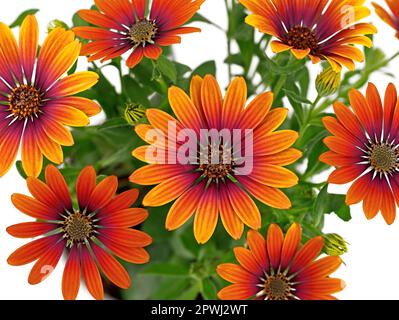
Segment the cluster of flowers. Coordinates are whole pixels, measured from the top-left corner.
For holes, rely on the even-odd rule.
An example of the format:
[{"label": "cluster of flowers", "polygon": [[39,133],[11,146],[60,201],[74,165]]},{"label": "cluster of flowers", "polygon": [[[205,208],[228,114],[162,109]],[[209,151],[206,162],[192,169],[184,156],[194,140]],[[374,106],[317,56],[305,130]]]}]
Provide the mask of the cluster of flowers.
[{"label": "cluster of flowers", "polygon": [[[142,223],[149,214],[144,208],[130,208],[138,197],[138,190],[130,190],[117,195],[118,181],[114,175],[97,183],[95,170],[91,167],[84,168],[76,181],[77,204],[73,201],[64,178],[54,164],[45,168],[45,183],[37,178],[42,170],[44,156],[56,165],[63,162],[62,146],[71,146],[75,143],[68,127],[89,125],[89,118],[101,112],[100,106],[91,99],[75,96],[98,83],[98,75],[93,72],[78,72],[64,76],[72,67],[80,55],[88,56],[89,61],[114,59],[129,51],[126,65],[133,69],[144,57],[155,61],[162,53],[162,47],[180,43],[182,34],[201,31],[197,28],[184,26],[200,8],[204,0],[153,0],[150,9],[146,0],[95,0],[96,10],[80,10],[80,17],[95,26],[79,27],[69,31],[56,27],[38,50],[38,26],[35,16],[27,16],[21,27],[18,43],[8,25],[0,23],[0,176],[5,175],[14,162],[20,147],[23,167],[28,177],[27,184],[32,197],[15,193],[11,199],[16,208],[38,221],[10,226],[7,230],[12,236],[22,238],[42,237],[16,250],[7,260],[12,265],[23,265],[36,261],[29,276],[29,283],[38,284],[48,275],[49,267],[55,268],[64,252],[69,253],[61,283],[64,299],[76,299],[82,275],[88,290],[98,300],[104,296],[100,271],[113,283],[122,288],[130,287],[130,276],[114,256],[135,264],[147,263],[151,257],[144,248],[152,243],[152,238],[144,232],[131,228]],[[166,229],[178,229],[194,215],[194,235],[199,244],[206,243],[212,236],[220,216],[223,226],[233,239],[241,238],[245,225],[251,229],[247,235],[248,248],[238,247],[234,251],[238,264],[220,264],[217,273],[232,284],[219,292],[220,299],[333,299],[333,294],[343,289],[343,281],[329,276],[342,264],[339,257],[318,258],[323,247],[323,237],[316,237],[302,245],[301,225],[294,223],[284,235],[278,224],[269,225],[266,238],[259,233],[262,217],[251,195],[272,208],[288,209],[292,201],[279,189],[292,187],[298,183],[297,175],[284,167],[296,162],[303,154],[293,147],[299,134],[291,130],[278,130],[289,112],[284,108],[272,108],[273,92],[259,94],[247,107],[247,89],[245,81],[239,77],[233,80],[224,97],[214,76],[208,75],[203,78],[196,76],[192,79],[189,95],[176,86],[169,89],[169,101],[175,117],[158,109],[145,110],[149,123],[135,126],[136,133],[150,145],[139,147],[132,152],[135,157],[149,164],[135,171],[130,178],[131,182],[143,185],[156,185],[143,199],[142,206],[160,206],[172,202],[166,221]],[[324,117],[324,125],[332,135],[324,140],[330,150],[322,155],[321,161],[336,168],[329,178],[329,183],[344,184],[354,181],[347,194],[347,205],[363,202],[366,218],[373,218],[380,210],[388,225],[394,221],[399,200],[399,107],[395,85],[388,86],[383,103],[375,86],[370,83],[365,96],[355,89],[349,93],[351,108],[337,102],[333,105],[336,117]],[[309,57],[314,64],[326,59],[335,73],[343,67],[354,70],[354,61],[364,61],[363,53],[353,45],[372,46],[371,40],[365,35],[376,33],[376,28],[371,24],[358,22],[371,13],[359,0],[239,0],[252,13],[245,19],[248,24],[275,38],[270,45],[275,53],[290,50],[297,59]],[[176,164],[148,160],[149,149],[156,143],[158,149],[176,154],[180,141],[168,142],[168,124],[173,121],[178,131],[190,129],[197,133],[202,129],[251,129],[253,133],[252,171],[243,176],[234,152],[229,162]],[[393,12],[393,17],[376,4],[378,14],[399,31],[399,2],[387,1]],[[154,129],[164,133],[167,139],[162,142],[149,138],[148,132]],[[74,36],[89,40],[83,46]],[[224,150],[221,142],[216,150]]]}]

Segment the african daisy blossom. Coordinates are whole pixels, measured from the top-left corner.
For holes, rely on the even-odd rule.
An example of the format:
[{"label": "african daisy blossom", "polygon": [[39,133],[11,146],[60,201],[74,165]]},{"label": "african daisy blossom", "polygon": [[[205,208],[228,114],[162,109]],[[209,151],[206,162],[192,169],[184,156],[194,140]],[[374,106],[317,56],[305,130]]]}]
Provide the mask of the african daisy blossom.
[{"label": "african daisy blossom", "polygon": [[354,61],[362,62],[364,58],[363,53],[353,45],[358,44],[368,47],[372,47],[372,41],[364,35],[377,33],[376,28],[370,23],[357,23],[370,15],[370,10],[362,4],[366,1],[352,0],[243,0],[239,1],[253,13],[246,18],[247,23],[262,32],[270,35],[278,39],[271,42],[271,48],[273,52],[278,53],[290,50],[297,59],[302,59],[309,56],[314,64],[326,59],[337,73],[344,66],[351,70],[355,69]]},{"label": "african daisy blossom", "polygon": [[337,168],[329,177],[329,183],[338,184],[345,184],[353,182],[346,196],[346,201],[349,206],[363,201],[363,209],[367,219],[373,219],[380,210],[387,224],[392,224],[396,216],[395,198],[399,205],[399,155],[398,150],[399,135],[399,107],[397,103],[397,92],[395,86],[391,83],[387,88],[383,104],[376,86],[370,83],[365,97],[357,90],[353,89],[348,96],[353,110],[338,102],[333,105],[336,117],[325,117],[323,121],[324,125],[333,136],[327,137],[324,141],[330,150],[320,157],[321,161]]},{"label": "african daisy blossom", "polygon": [[75,299],[78,293],[82,276],[88,290],[95,299],[103,299],[104,295],[102,282],[99,270],[113,283],[119,287],[125,289],[130,287],[130,279],[129,275],[122,265],[114,258],[113,254],[126,261],[137,264],[149,262],[149,255],[143,247],[148,246],[153,241],[146,233],[130,228],[143,222],[149,214],[145,209],[137,208],[130,208],[138,196],[138,190],[130,190],[115,196],[118,186],[118,181],[116,176],[107,177],[96,185],[96,173],[92,167],[87,167],[82,171],[77,180],[76,187],[78,206],[74,208],[67,185],[63,177],[56,167],[48,165],[45,172],[45,183],[35,178],[27,178],[27,184],[28,188],[33,197],[17,194],[12,195],[12,202],[18,210],[38,220],[34,222],[27,222],[11,226],[7,229],[8,233],[17,238],[25,238],[42,237],[19,248],[8,257],[8,263],[15,266],[23,265],[36,261],[29,275],[28,280],[30,284],[37,284],[43,281],[54,269],[65,252],[68,256],[62,279],[62,292],[65,299]]},{"label": "african daisy blossom", "polygon": [[[169,102],[177,119],[158,109],[149,109],[146,114],[150,124],[136,126],[136,133],[150,145],[139,147],[133,151],[133,155],[139,159],[150,164],[135,171],[130,178],[131,182],[143,185],[157,185],[143,198],[144,206],[161,206],[176,200],[170,209],[166,221],[166,229],[171,230],[179,229],[195,212],[194,225],[194,235],[199,243],[205,243],[210,239],[216,227],[219,214],[223,225],[229,234],[235,239],[241,238],[244,228],[244,224],[254,229],[261,228],[261,215],[251,195],[271,207],[283,209],[290,208],[291,203],[287,196],[278,189],[292,187],[298,183],[298,178],[294,173],[283,167],[293,163],[301,157],[301,152],[291,147],[298,138],[297,132],[290,130],[275,131],[284,121],[288,112],[285,108],[271,109],[274,93],[268,92],[258,95],[246,108],[247,90],[245,79],[238,77],[232,81],[223,100],[218,83],[213,76],[208,75],[203,79],[196,75],[191,83],[191,97],[178,87],[170,87],[169,92]],[[220,132],[223,128],[230,132],[240,128],[242,133],[249,128],[253,134],[253,154],[249,155],[249,161],[252,166],[250,172],[244,173],[239,153],[236,153],[222,141],[216,142],[213,149],[208,140],[201,140],[198,153],[194,153],[195,160],[185,164],[181,163],[169,164],[168,159],[164,161],[152,161],[148,156],[155,144],[159,150],[166,150],[169,156],[179,154],[179,147],[184,143],[176,139],[184,129],[192,129],[195,136],[203,129],[215,129]],[[162,142],[147,135],[155,129],[164,134],[167,138]],[[176,136],[168,136],[168,125],[171,123],[176,124]],[[205,158],[216,156],[216,162],[202,162],[200,158],[205,154]],[[170,147],[171,141],[176,143],[177,148]],[[211,156],[210,149],[214,150]]]},{"label": "african daisy blossom", "polygon": [[372,3],[379,17],[395,30],[396,30],[396,37],[399,38],[399,2],[395,0],[386,0],[386,2],[391,12],[392,13],[390,13],[381,6],[378,4],[374,2]]},{"label": "african daisy blossom", "polygon": [[38,176],[42,169],[43,155],[52,162],[59,164],[63,162],[63,154],[61,145],[70,146],[75,143],[69,130],[64,126],[85,126],[89,124],[89,117],[99,113],[101,108],[94,102],[85,98],[72,96],[78,93],[88,89],[98,82],[98,74],[91,72],[79,72],[63,77],[78,59],[81,45],[74,37],[74,33],[58,27],[48,35],[42,46],[38,55],[38,25],[35,16],[27,16],[21,26],[18,44],[9,27],[0,22],[0,171],[0,176],[5,175],[15,161],[22,140],[21,152],[23,168],[28,176]]},{"label": "african daisy blossom", "polygon": [[257,231],[249,230],[247,237],[248,248],[238,247],[233,250],[239,264],[226,263],[217,266],[217,273],[224,279],[233,284],[224,288],[218,293],[218,297],[223,300],[245,300],[249,299],[262,300],[329,300],[336,299],[331,295],[342,290],[346,286],[342,280],[330,277],[330,275],[338,269],[342,262],[338,256],[328,256],[316,260],[320,254],[323,247],[323,237],[315,237],[301,246],[302,235],[301,226],[295,223],[289,228],[284,238],[283,232],[277,224],[270,225],[266,239]]},{"label": "african daisy blossom", "polygon": [[204,0],[153,0],[147,14],[147,7],[150,1],[144,0],[94,0],[98,10],[82,10],[78,12],[82,18],[97,27],[77,27],[73,29],[77,35],[92,42],[84,45],[81,54],[89,57],[89,61],[99,60],[104,61],[118,57],[127,52],[131,51],[126,63],[129,68],[134,68],[145,57],[156,61],[162,53],[162,47],[180,43],[181,39],[180,35],[200,31],[198,28],[181,26],[188,22],[200,8]]}]

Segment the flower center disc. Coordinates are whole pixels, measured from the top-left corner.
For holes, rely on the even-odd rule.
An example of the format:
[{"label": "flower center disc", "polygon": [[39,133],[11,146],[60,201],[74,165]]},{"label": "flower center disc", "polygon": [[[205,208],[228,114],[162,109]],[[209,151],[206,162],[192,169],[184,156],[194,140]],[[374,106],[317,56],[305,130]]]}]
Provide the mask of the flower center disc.
[{"label": "flower center disc", "polygon": [[296,49],[304,50],[309,49],[313,52],[317,49],[318,45],[318,40],[315,33],[310,29],[306,27],[300,26],[294,26],[289,30],[287,35],[288,41],[288,45],[291,46]]},{"label": "flower center disc", "polygon": [[204,175],[211,179],[220,179],[226,177],[232,170],[232,165],[230,164],[212,164],[204,165],[204,164],[200,166],[200,168],[203,172]]},{"label": "flower center disc", "polygon": [[398,153],[396,149],[389,145],[385,144],[374,144],[371,148],[369,155],[369,159],[371,167],[376,171],[380,173],[390,173],[398,167]]},{"label": "flower center disc", "polygon": [[265,288],[264,290],[265,294],[269,300],[284,300],[288,299],[289,295],[290,295],[291,287],[288,279],[282,274],[276,274],[278,275],[271,276],[267,279],[264,286]]},{"label": "flower center disc", "polygon": [[13,89],[9,98],[9,110],[13,115],[13,116],[18,118],[19,120],[28,118],[38,114],[40,112],[41,100],[41,94],[39,90],[32,86],[24,84],[20,86]]},{"label": "flower center disc", "polygon": [[153,40],[157,32],[158,28],[154,21],[146,20],[148,19],[143,19],[132,25],[129,31],[129,38],[136,44],[154,43],[153,42]]},{"label": "flower center disc", "polygon": [[210,179],[221,179],[225,177],[233,171],[233,167],[234,163],[231,159],[231,150],[230,153],[226,151],[223,145],[219,145],[219,151],[216,146],[216,148],[209,145],[202,154],[204,154],[205,159],[208,152],[207,163],[203,163],[204,161],[200,165],[199,169],[203,172],[203,176],[204,175]]},{"label": "flower center disc", "polygon": [[74,243],[74,242],[81,243],[85,242],[85,240],[89,238],[93,232],[93,227],[91,219],[84,214],[79,212],[75,212],[66,218],[63,229],[65,233],[65,237],[67,238],[69,242]]}]

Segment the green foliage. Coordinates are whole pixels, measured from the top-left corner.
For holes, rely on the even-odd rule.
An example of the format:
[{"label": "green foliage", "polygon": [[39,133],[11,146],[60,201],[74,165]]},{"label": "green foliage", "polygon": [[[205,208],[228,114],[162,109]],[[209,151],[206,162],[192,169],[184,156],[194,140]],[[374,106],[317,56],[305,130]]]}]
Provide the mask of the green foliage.
[{"label": "green foliage", "polygon": [[9,27],[12,28],[19,27],[27,16],[37,14],[35,13],[39,12],[39,9],[28,9],[20,14],[13,23],[11,23]]},{"label": "green foliage", "polygon": [[[316,175],[325,174],[329,167],[319,161],[319,156],[328,150],[322,140],[329,135],[322,122],[333,102],[339,100],[348,103],[348,93],[351,88],[362,88],[373,73],[386,67],[397,55],[388,59],[379,48],[365,49],[366,60],[365,66],[352,72],[344,72],[339,91],[328,97],[310,97],[309,93],[314,85],[310,80],[310,66],[306,59],[297,60],[288,52],[270,56],[265,53],[271,39],[267,34],[259,38],[253,28],[243,22],[247,14],[242,6],[233,1],[226,1],[228,8],[227,44],[228,52],[225,62],[229,69],[230,79],[234,76],[233,69],[240,68],[238,74],[246,79],[249,97],[270,89],[274,94],[274,107],[286,106],[291,112],[281,128],[297,130],[301,135],[295,146],[303,152],[303,158],[289,168],[299,176],[299,185],[284,191],[292,201],[292,208],[284,210],[273,209],[255,200],[262,214],[262,231],[263,235],[271,223],[278,223],[285,231],[294,222],[301,222],[306,239],[323,233],[325,215],[333,213],[346,222],[351,219],[350,209],[346,204],[344,195],[330,194],[326,182],[316,182]],[[139,189],[140,197],[135,206],[140,206],[142,199],[151,188],[146,186],[132,185],[128,179],[129,175],[145,164],[131,156],[131,151],[144,143],[134,132],[134,124],[126,122],[124,113],[128,104],[139,105],[146,109],[155,107],[171,113],[167,97],[168,89],[172,84],[188,91],[191,79],[196,75],[203,77],[208,74],[216,75],[217,69],[215,60],[203,62],[194,69],[173,60],[171,50],[165,50],[163,55],[156,61],[145,59],[134,69],[125,71],[123,66],[124,62],[120,57],[101,65],[91,62],[89,69],[101,75],[98,84],[84,93],[85,97],[96,100],[101,104],[104,115],[104,122],[94,126],[73,129],[74,147],[64,148],[65,163],[60,169],[67,181],[69,188],[73,193],[77,175],[86,165],[94,165],[99,175],[118,175],[120,191],[134,187]],[[214,235],[207,244],[200,246],[194,238],[192,220],[176,231],[170,232],[165,229],[165,221],[170,205],[157,208],[149,208],[150,217],[139,227],[153,237],[154,242],[149,248],[151,263],[140,266],[125,264],[135,283],[130,289],[121,291],[118,295],[127,299],[217,299],[217,292],[226,284],[216,274],[216,266],[221,263],[234,261],[232,248],[245,244],[245,236],[237,241],[233,240],[219,223]],[[111,68],[118,73],[121,85],[120,91],[105,74],[105,68]],[[220,31],[221,27],[197,13],[191,21],[209,24]],[[38,9],[31,9],[21,14],[10,27],[18,27],[26,15],[36,13]],[[90,25],[75,13],[72,27]],[[19,160],[16,164],[19,173],[25,178],[22,164]],[[138,123],[147,123],[144,116]]]}]

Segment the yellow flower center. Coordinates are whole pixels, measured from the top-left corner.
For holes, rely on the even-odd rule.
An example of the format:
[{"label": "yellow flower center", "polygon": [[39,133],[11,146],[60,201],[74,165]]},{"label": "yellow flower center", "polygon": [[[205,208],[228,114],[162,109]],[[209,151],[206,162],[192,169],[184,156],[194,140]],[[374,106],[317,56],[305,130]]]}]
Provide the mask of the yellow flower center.
[{"label": "yellow flower center", "polygon": [[219,151],[216,146],[216,148],[209,145],[202,154],[208,153],[207,159],[207,163],[200,164],[199,168],[203,173],[203,175],[209,179],[222,179],[229,175],[233,171],[234,161],[230,158],[232,158],[231,152],[226,151],[223,145],[219,145]]},{"label": "yellow flower center", "polygon": [[282,273],[278,273],[278,274],[268,277],[264,284],[264,290],[262,291],[262,295],[265,295],[267,300],[287,300],[291,295],[292,297],[291,290],[291,284],[288,278]]},{"label": "yellow flower center", "polygon": [[90,238],[94,230],[92,221],[90,217],[86,215],[79,212],[74,213],[69,215],[65,220],[63,225],[64,237],[67,238],[69,244],[78,243],[83,243]]},{"label": "yellow flower center", "polygon": [[376,171],[380,173],[390,173],[394,171],[398,167],[399,163],[398,155],[398,150],[392,146],[387,144],[373,144],[370,149],[369,154],[369,161],[372,168]]},{"label": "yellow flower center", "polygon": [[303,50],[310,49],[312,53],[317,49],[318,45],[318,40],[316,34],[310,29],[306,27],[302,26],[294,26],[288,31],[287,38],[287,44],[293,48]]},{"label": "yellow flower center", "polygon": [[23,84],[13,89],[9,97],[9,110],[14,117],[19,119],[19,120],[28,118],[38,114],[40,112],[41,102],[41,94],[39,90],[32,86]]},{"label": "yellow flower center", "polygon": [[154,43],[154,38],[157,34],[158,28],[155,22],[145,19],[144,19],[137,22],[133,25],[130,28],[128,35],[135,45],[139,45],[141,44],[145,45],[147,43]]}]

